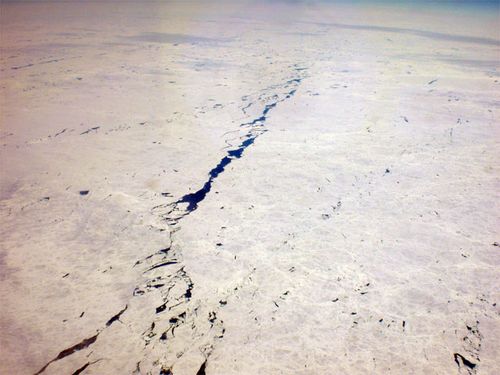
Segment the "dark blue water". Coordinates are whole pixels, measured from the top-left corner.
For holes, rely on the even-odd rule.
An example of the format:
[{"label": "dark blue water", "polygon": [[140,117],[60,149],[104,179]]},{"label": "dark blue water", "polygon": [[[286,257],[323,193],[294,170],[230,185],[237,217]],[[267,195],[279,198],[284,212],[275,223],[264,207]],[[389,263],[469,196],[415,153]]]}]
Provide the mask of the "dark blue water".
[{"label": "dark blue water", "polygon": [[[239,145],[232,149],[227,151],[225,155],[214,168],[209,171],[207,180],[200,189],[193,193],[185,195],[175,202],[171,204],[174,208],[174,212],[178,204],[188,204],[185,214],[188,214],[198,208],[198,205],[207,195],[211,191],[213,183],[220,174],[224,172],[225,168],[233,161],[242,157],[246,149],[251,146],[260,135],[268,131],[262,128],[267,120],[267,115],[281,102],[292,97],[296,92],[296,87],[286,93],[284,99],[277,99],[269,104],[266,104],[261,114],[249,122],[241,124],[240,127],[249,127],[248,133],[240,138],[244,139]],[[302,78],[295,78],[286,82],[283,86],[288,87],[291,85],[298,86],[301,82]],[[254,128],[259,127],[259,129]]]}]

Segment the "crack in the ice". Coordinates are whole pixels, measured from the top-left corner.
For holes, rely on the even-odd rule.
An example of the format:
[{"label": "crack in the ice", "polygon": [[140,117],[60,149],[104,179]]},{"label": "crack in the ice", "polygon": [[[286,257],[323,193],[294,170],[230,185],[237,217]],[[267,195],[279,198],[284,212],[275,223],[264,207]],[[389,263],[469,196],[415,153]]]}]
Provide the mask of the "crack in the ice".
[{"label": "crack in the ice", "polygon": [[205,370],[207,362],[207,360],[205,360],[200,367],[196,374],[197,375],[204,375],[206,374]]},{"label": "crack in the ice", "polygon": [[[281,99],[277,93],[271,97],[273,101],[265,105],[262,113],[255,118],[248,122],[243,123],[239,126],[250,128],[244,135],[240,137],[241,143],[234,148],[227,151],[224,157],[220,160],[218,164],[208,172],[208,180],[204,183],[202,187],[193,193],[186,194],[174,202],[169,204],[170,212],[166,215],[169,224],[174,225],[185,216],[196,210],[200,202],[203,201],[211,190],[214,182],[220,174],[224,172],[227,166],[234,160],[241,158],[245,150],[253,144],[258,137],[266,132],[265,123],[270,112],[273,109],[280,103],[290,98],[296,93],[297,89],[303,78],[292,78],[279,87],[286,88],[293,86],[291,90],[286,92]],[[187,207],[183,208],[186,203]],[[245,109],[249,107],[248,104]]]},{"label": "crack in the ice", "polygon": [[73,373],[72,375],[78,375],[80,374],[86,369],[90,366],[100,361],[102,359],[99,359],[94,361],[85,363],[85,364],[74,372]]},{"label": "crack in the ice", "polygon": [[107,327],[111,326],[114,322],[119,320],[120,316],[127,310],[128,306],[129,305],[125,305],[125,307],[119,312],[111,318],[106,322],[106,327]]},{"label": "crack in the ice", "polygon": [[456,363],[460,370],[461,364],[462,364],[466,367],[469,374],[473,374],[473,372],[475,368],[477,365],[458,353],[454,353],[454,359]]},{"label": "crack in the ice", "polygon": [[44,372],[49,366],[51,364],[55,362],[73,354],[78,351],[85,349],[96,342],[97,338],[104,329],[110,326],[119,319],[119,318],[127,308],[126,304],[125,308],[115,315],[108,320],[104,328],[99,329],[95,335],[85,339],[78,343],[60,352],[55,358],[50,361],[45,365],[37,372],[33,375],[38,375]]},{"label": "crack in the ice", "polygon": [[[226,169],[233,161],[242,157],[246,148],[250,147],[258,137],[268,131],[265,127],[267,119],[272,110],[280,103],[290,98],[296,93],[297,89],[303,78],[297,77],[280,84],[276,84],[265,89],[263,93],[258,96],[255,102],[246,103],[242,110],[245,115],[250,107],[258,102],[264,103],[264,107],[261,113],[251,120],[240,124],[239,129],[224,134],[240,132],[239,143],[235,146],[226,142],[226,153],[215,166],[208,173],[208,178],[201,188],[193,193],[186,194],[172,203],[155,207],[153,213],[159,208],[167,209],[165,213],[161,214],[170,229],[170,245],[162,251],[157,252],[137,261],[134,266],[145,263],[143,273],[148,276],[143,286],[138,286],[134,291],[134,296],[139,296],[149,292],[159,293],[161,301],[155,309],[155,319],[141,335],[146,345],[162,345],[159,350],[168,353],[179,345],[171,341],[176,338],[174,333],[178,327],[183,327],[182,336],[186,335],[185,329],[191,329],[191,344],[174,353],[177,359],[183,356],[192,346],[195,342],[206,343],[198,348],[204,353],[205,360],[196,374],[204,374],[208,358],[213,349],[213,342],[224,337],[225,331],[222,320],[218,318],[218,308],[208,311],[208,321],[200,320],[199,312],[204,308],[200,300],[192,301],[192,292],[194,284],[184,268],[174,265],[182,263],[182,255],[177,247],[173,246],[173,233],[180,228],[172,229],[181,219],[197,209],[200,202],[204,200],[211,190],[214,182]],[[163,358],[151,358],[153,367],[160,365],[162,369],[161,373],[170,373],[175,360],[162,356]],[[165,275],[164,266],[172,266],[173,270]],[[267,94],[271,90],[281,90],[280,94]],[[245,96],[244,101],[248,100],[250,96]],[[167,340],[170,346],[165,347]],[[226,304],[220,304],[219,308]]]},{"label": "crack in the ice", "polygon": [[[479,321],[476,320],[474,323],[467,323],[466,326],[467,330],[467,334],[463,338],[463,348],[471,360],[468,359],[463,355],[457,352],[453,354],[455,362],[459,368],[464,367],[469,375],[472,375],[476,373],[478,364],[480,361],[479,355],[481,350],[482,342],[483,337],[479,329]],[[472,361],[474,360],[478,361],[475,363]]]},{"label": "crack in the ice", "polygon": [[50,361],[37,372],[36,371],[35,375],[38,375],[45,371],[49,365],[72,354],[76,352],[84,349],[93,344],[97,339],[100,333],[100,330],[98,333],[91,337],[83,340],[77,344],[60,352],[57,357],[56,357]]}]

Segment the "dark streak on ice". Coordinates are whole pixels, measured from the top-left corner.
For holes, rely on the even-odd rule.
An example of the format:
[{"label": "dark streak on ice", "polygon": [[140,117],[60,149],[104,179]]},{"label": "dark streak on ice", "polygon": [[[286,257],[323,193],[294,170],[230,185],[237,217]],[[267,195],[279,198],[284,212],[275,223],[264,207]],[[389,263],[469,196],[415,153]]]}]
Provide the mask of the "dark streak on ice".
[{"label": "dark streak on ice", "polygon": [[[103,329],[99,329],[95,335],[89,338],[85,339],[78,343],[62,351],[53,359],[46,364],[37,372],[33,375],[38,375],[44,372],[48,368],[50,364],[71,355],[76,352],[85,349],[91,345],[95,343],[99,335]],[[128,304],[122,310],[108,320],[105,328],[111,326],[115,321],[119,320],[120,316],[127,310]],[[74,374],[78,374],[85,370],[88,366],[93,364],[99,361],[99,360],[92,362],[88,363],[76,371]]]},{"label": "dark streak on ice", "polygon": [[204,375],[206,374],[205,370],[206,366],[206,362],[208,361],[203,362],[203,363],[200,368],[196,374],[197,375]]},{"label": "dark streak on ice", "polygon": [[82,135],[88,134],[90,133],[94,131],[94,132],[98,132],[97,131],[100,127],[101,126],[98,126],[90,128],[89,129],[79,134]]},{"label": "dark streak on ice", "polygon": [[477,366],[475,365],[477,364],[473,363],[460,354],[458,353],[454,353],[454,359],[457,364],[458,367],[460,368],[461,365],[459,359],[460,359],[463,364],[470,369],[473,369]]},{"label": "dark streak on ice", "polygon": [[72,375],[78,375],[82,373],[90,364],[90,362],[87,362],[87,363],[75,371]]},{"label": "dark streak on ice", "polygon": [[177,264],[177,261],[165,261],[167,262],[163,262],[156,264],[149,268],[146,272],[156,269],[161,267],[166,266],[173,264]]},{"label": "dark streak on ice", "polygon": [[119,320],[120,316],[127,310],[128,306],[129,305],[125,305],[125,306],[122,310],[107,321],[106,326],[108,327],[112,325],[115,321]]},{"label": "dark streak on ice", "polygon": [[92,344],[96,341],[99,334],[98,332],[97,334],[89,338],[83,340],[79,343],[71,347],[60,352],[57,357],[48,362],[48,363],[37,372],[34,374],[36,375],[40,374],[45,371],[48,366],[52,363],[59,360],[64,358],[72,354],[77,351],[79,351],[86,348]]},{"label": "dark streak on ice", "polygon": [[74,372],[72,375],[78,375],[82,373],[90,366],[100,361],[102,359],[98,359],[98,360],[92,362],[88,362]]}]

